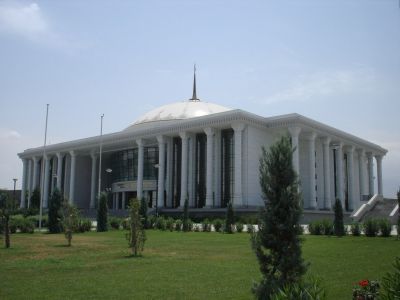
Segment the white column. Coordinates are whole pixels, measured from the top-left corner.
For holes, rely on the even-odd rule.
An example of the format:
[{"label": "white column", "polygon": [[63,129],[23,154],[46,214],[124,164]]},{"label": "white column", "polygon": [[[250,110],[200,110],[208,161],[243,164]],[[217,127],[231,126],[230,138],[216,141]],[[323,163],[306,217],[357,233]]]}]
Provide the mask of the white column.
[{"label": "white column", "polygon": [[367,153],[368,163],[368,167],[369,185],[369,196],[373,196],[374,194],[374,178],[373,161],[373,156],[371,152],[369,152]]},{"label": "white column", "polygon": [[299,169],[300,171],[299,162],[299,135],[301,131],[301,127],[297,127],[293,126],[295,127],[289,127],[288,129],[291,136],[292,146],[292,147],[294,150],[292,156],[292,160],[293,168],[296,172],[299,177]]},{"label": "white column", "polygon": [[375,155],[375,158],[377,162],[377,168],[378,192],[379,195],[383,196],[382,176],[382,156],[380,155]]},{"label": "white column", "polygon": [[122,205],[121,209],[124,210],[125,208],[126,196],[126,192],[122,192]]},{"label": "white column", "polygon": [[215,146],[214,159],[214,189],[215,195],[214,199],[215,203],[214,202],[215,207],[221,207],[221,130],[217,130],[215,134],[214,141]]},{"label": "white column", "polygon": [[164,178],[165,172],[165,140],[163,136],[159,136],[157,137],[159,152],[159,160],[158,165],[159,163],[158,172],[158,181],[157,202],[157,206],[160,207],[164,207],[164,200],[165,180],[165,176]]},{"label": "white column", "polygon": [[140,199],[143,197],[143,178],[144,158],[144,149],[143,140],[141,139],[137,139],[136,142],[138,146],[138,164],[137,189],[137,198]]},{"label": "white column", "polygon": [[364,178],[365,170],[365,152],[363,149],[359,149],[358,151],[358,155],[359,173],[359,184],[360,196],[360,200],[362,200],[364,195],[366,194],[365,187],[365,176]]},{"label": "white column", "polygon": [[344,197],[344,191],[343,184],[344,186],[343,169],[343,144],[339,142],[337,149],[336,154],[336,159],[337,167],[336,165],[337,180],[336,185],[337,183],[337,198],[341,201],[343,209],[345,208]]},{"label": "white column", "polygon": [[93,153],[91,153],[91,192],[90,205],[90,209],[94,209],[96,206],[96,189],[97,161],[97,156]]},{"label": "white column", "polygon": [[112,196],[113,194],[113,200],[112,209],[115,210],[116,208],[116,197],[117,193],[113,193]]},{"label": "white column", "polygon": [[31,204],[32,186],[32,161],[30,158],[28,161],[28,166],[27,183],[28,201],[28,208],[29,208]]},{"label": "white column", "polygon": [[25,208],[25,203],[26,185],[26,181],[28,160],[24,158],[23,160],[22,158],[23,166],[22,178],[21,187],[21,193],[20,206],[21,208]]},{"label": "white column", "polygon": [[55,173],[55,166],[56,162],[54,158],[54,156],[50,161],[51,168],[50,179],[50,196],[53,193],[56,180],[56,177],[53,175],[57,175]]},{"label": "white column", "polygon": [[75,177],[76,159],[76,154],[74,151],[70,151],[71,162],[70,177],[70,182],[69,197],[69,201],[72,205],[74,203],[74,199],[75,183]]},{"label": "white column", "polygon": [[214,163],[213,159],[214,141],[214,129],[212,128],[205,128],[204,131],[205,132],[207,137],[206,160],[206,203],[205,207],[212,207],[214,206],[213,199],[213,167]]},{"label": "white column", "polygon": [[50,176],[50,164],[51,160],[49,156],[47,154],[44,159],[45,166],[44,169],[45,169],[44,174],[44,182],[43,207],[46,208],[48,207],[49,192]]},{"label": "white column", "polygon": [[34,156],[36,157],[33,157],[33,176],[32,185],[34,191],[37,187],[38,189],[38,157]]},{"label": "white column", "polygon": [[189,207],[194,207],[195,205],[195,153],[196,139],[194,134],[189,135],[188,156],[188,185],[189,203]]},{"label": "white column", "polygon": [[167,143],[167,168],[166,181],[167,201],[167,207],[172,207],[173,200],[172,183],[172,177],[173,165],[172,167],[173,159],[173,154],[172,150],[173,146],[172,138],[168,138]]},{"label": "white column", "polygon": [[57,189],[61,192],[62,180],[62,167],[63,159],[64,155],[61,153],[57,153],[57,176],[56,185]]},{"label": "white column", "polygon": [[234,131],[234,187],[233,206],[239,207],[243,205],[242,184],[242,132],[245,127],[245,125],[241,123],[231,124]]},{"label": "white column", "polygon": [[349,210],[353,210],[356,207],[358,207],[358,203],[355,203],[354,182],[354,146],[350,146],[347,150],[347,164],[348,188],[348,192]]},{"label": "white column", "polygon": [[186,199],[187,195],[187,169],[188,163],[187,165],[188,147],[188,134],[185,132],[181,132],[180,135],[182,142],[182,152],[181,156],[182,160],[181,161],[181,188],[180,203],[180,207],[183,207],[185,199]]},{"label": "white column", "polygon": [[315,133],[311,133],[306,137],[308,141],[309,147],[308,146],[309,153],[308,151],[309,165],[309,208],[312,209],[317,209],[316,195],[315,184],[316,186],[315,171],[315,141],[316,135]]},{"label": "white column", "polygon": [[331,196],[330,191],[330,183],[331,185],[330,176],[330,146],[329,148],[330,143],[330,139],[331,138],[327,137],[323,140],[323,158],[324,178],[324,208],[329,210],[332,208],[332,204],[330,196]]}]

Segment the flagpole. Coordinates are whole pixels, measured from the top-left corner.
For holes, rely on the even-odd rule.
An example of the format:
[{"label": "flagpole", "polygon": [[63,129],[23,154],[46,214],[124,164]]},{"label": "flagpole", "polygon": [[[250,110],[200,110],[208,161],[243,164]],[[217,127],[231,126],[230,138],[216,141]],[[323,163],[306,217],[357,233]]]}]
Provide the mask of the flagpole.
[{"label": "flagpole", "polygon": [[45,156],[46,158],[46,148],[47,136],[48,118],[49,104],[47,104],[46,111],[45,131],[44,143],[43,150],[42,164],[41,177],[42,184],[41,185],[41,191],[40,204],[39,223],[39,231],[41,231],[42,227],[42,222],[43,206],[44,190],[45,182],[45,178],[44,173],[46,168],[45,167],[46,161]]},{"label": "flagpole", "polygon": [[102,151],[103,133],[102,135],[103,127],[103,122],[104,114],[102,114],[101,117],[101,122],[100,139],[99,156],[99,165],[98,182],[98,202],[100,198],[101,186],[101,177],[102,159]]}]

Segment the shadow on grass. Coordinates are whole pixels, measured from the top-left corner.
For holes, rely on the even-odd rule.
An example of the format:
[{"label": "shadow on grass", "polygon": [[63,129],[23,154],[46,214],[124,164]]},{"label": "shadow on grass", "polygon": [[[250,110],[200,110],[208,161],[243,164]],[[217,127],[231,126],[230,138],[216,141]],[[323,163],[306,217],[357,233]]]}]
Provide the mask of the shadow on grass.
[{"label": "shadow on grass", "polygon": [[146,257],[141,254],[134,256],[136,255],[128,254],[130,255],[126,255],[121,258],[126,259],[146,259]]},{"label": "shadow on grass", "polygon": [[71,248],[74,246],[72,245],[70,246],[66,244],[56,244],[58,245],[54,245],[53,247],[60,248]]}]

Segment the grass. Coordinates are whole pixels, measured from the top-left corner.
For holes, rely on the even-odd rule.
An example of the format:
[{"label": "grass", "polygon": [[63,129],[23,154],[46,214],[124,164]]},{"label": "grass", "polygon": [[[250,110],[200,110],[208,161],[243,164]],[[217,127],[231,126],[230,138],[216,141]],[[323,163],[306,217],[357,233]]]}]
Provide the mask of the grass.
[{"label": "grass", "polygon": [[[65,247],[66,241],[62,234],[12,234],[12,249],[0,249],[0,299],[243,299],[252,299],[251,288],[253,281],[261,278],[257,261],[250,247],[249,237],[247,233],[235,234],[162,232],[151,230],[146,232],[148,237],[143,256],[136,258],[130,257],[123,231],[114,231],[103,233],[90,232],[73,236],[72,247]],[[399,254],[400,242],[392,238],[388,238],[305,236],[303,251],[305,260],[311,263],[308,272],[321,278],[328,293],[329,299],[350,299],[353,285],[362,279],[381,279],[384,273],[389,270],[395,256]]]}]

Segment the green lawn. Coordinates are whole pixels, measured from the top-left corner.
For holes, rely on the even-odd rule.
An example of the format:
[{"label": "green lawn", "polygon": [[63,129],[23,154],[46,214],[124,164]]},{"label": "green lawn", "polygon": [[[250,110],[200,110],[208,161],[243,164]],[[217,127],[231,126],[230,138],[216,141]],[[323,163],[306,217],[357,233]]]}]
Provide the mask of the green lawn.
[{"label": "green lawn", "polygon": [[[260,275],[257,262],[250,246],[248,233],[235,234],[162,232],[150,230],[146,232],[148,237],[143,257],[137,258],[128,257],[129,252],[123,231],[113,231],[105,233],[96,233],[74,234],[72,248],[65,247],[66,242],[63,235],[35,234],[12,234],[12,249],[0,249],[0,299],[202,299],[252,299],[251,288],[253,280],[259,279]],[[386,238],[305,236],[303,251],[306,261],[311,262],[309,272],[322,278],[330,299],[350,299],[353,284],[362,279],[380,279],[385,272],[389,270],[396,254],[400,255],[400,242],[392,238]]]}]

